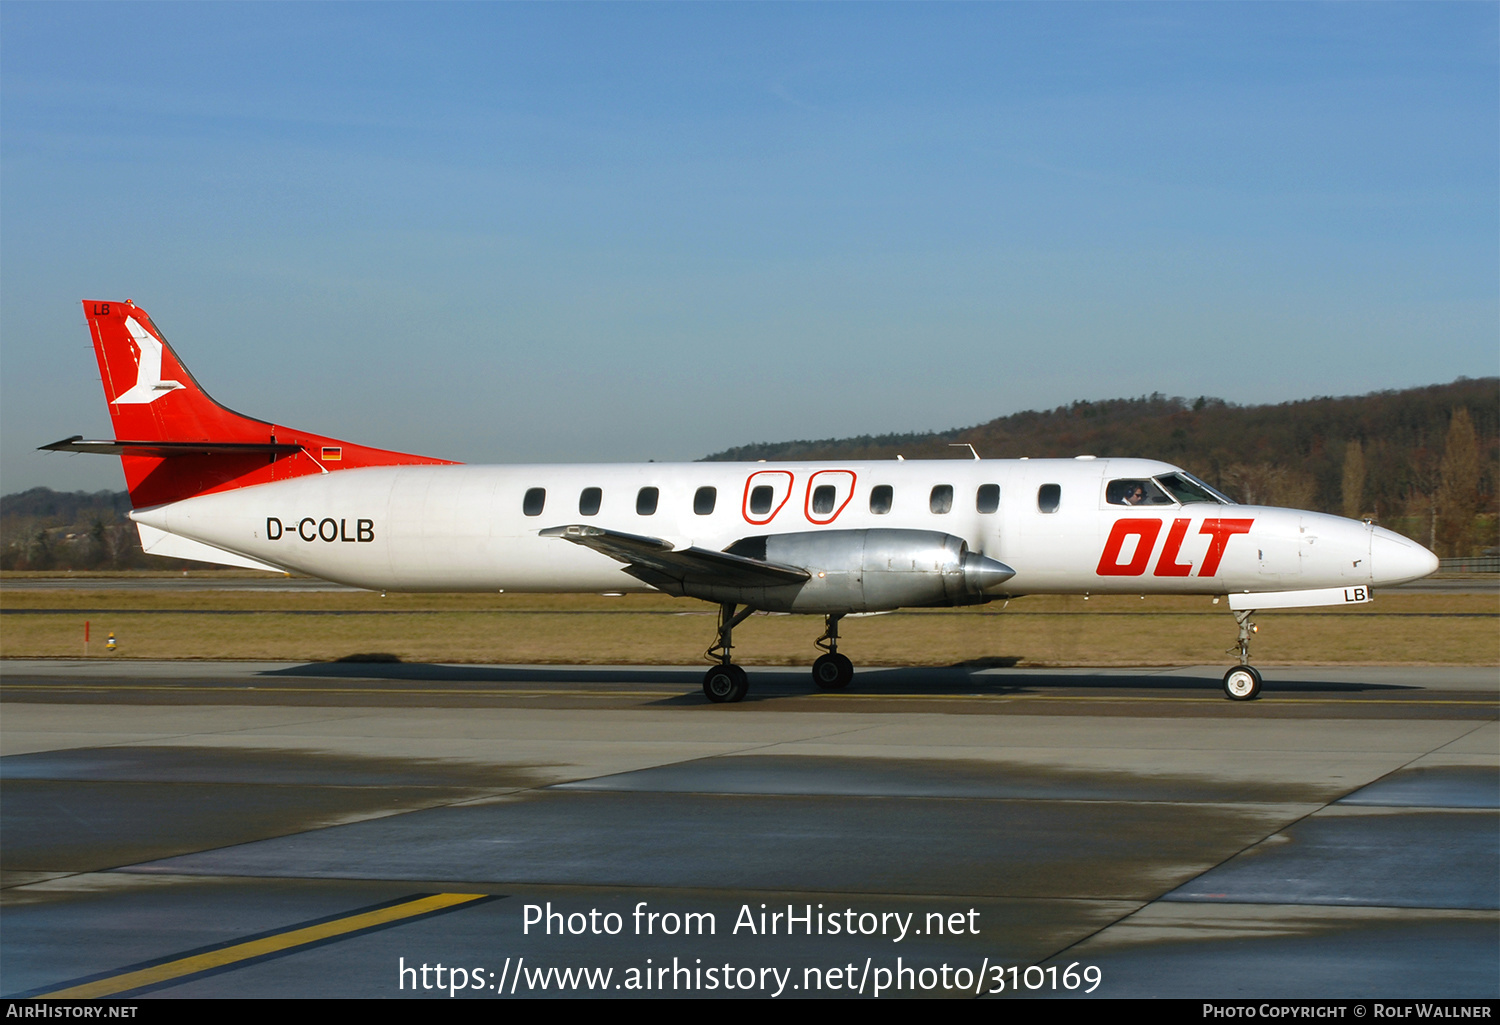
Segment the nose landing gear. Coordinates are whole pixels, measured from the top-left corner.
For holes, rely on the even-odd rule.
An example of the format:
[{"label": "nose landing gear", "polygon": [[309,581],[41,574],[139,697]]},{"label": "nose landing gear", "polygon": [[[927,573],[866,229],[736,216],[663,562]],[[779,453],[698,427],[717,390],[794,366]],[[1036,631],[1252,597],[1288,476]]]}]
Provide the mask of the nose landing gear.
[{"label": "nose landing gear", "polygon": [[1256,699],[1259,695],[1262,684],[1261,674],[1253,667],[1247,665],[1232,668],[1225,675],[1223,684],[1226,696],[1231,700],[1244,701]]},{"label": "nose landing gear", "polygon": [[1259,697],[1263,681],[1260,672],[1249,664],[1249,653],[1250,635],[1258,631],[1250,618],[1255,610],[1235,610],[1233,614],[1239,627],[1237,646],[1229,651],[1239,653],[1240,665],[1228,670],[1223,679],[1224,693],[1229,700],[1248,701]]}]

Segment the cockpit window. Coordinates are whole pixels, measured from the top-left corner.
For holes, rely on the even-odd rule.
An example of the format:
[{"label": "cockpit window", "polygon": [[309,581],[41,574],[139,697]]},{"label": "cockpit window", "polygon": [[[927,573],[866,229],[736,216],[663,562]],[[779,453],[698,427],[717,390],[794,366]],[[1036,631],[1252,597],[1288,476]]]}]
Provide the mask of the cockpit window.
[{"label": "cockpit window", "polygon": [[1232,500],[1197,478],[1183,471],[1158,476],[1156,480],[1181,504],[1203,503],[1222,504],[1235,504]]},{"label": "cockpit window", "polygon": [[1175,501],[1152,479],[1118,479],[1109,482],[1106,489],[1106,503],[1115,505],[1134,506],[1172,505]]}]

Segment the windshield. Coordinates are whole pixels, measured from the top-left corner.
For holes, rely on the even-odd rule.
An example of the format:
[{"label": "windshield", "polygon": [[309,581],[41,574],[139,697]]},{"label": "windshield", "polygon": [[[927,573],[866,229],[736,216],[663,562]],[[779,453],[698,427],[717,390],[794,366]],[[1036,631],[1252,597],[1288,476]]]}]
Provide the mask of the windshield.
[{"label": "windshield", "polygon": [[1204,482],[1184,471],[1180,471],[1155,478],[1180,504],[1205,503],[1233,505],[1233,501]]}]

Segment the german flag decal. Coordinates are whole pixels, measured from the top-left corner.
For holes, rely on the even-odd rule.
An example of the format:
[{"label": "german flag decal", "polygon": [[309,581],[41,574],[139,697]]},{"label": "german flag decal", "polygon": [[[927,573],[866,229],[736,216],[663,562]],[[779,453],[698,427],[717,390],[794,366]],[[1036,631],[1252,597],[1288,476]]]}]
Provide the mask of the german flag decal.
[{"label": "german flag decal", "polygon": [[342,446],[321,446],[321,459],[325,461],[337,461],[342,459]]}]

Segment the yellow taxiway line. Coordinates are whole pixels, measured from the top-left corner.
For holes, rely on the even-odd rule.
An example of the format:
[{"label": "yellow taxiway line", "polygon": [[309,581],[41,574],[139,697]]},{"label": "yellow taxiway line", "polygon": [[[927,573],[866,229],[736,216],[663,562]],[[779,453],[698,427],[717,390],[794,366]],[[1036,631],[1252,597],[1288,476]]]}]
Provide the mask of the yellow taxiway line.
[{"label": "yellow taxiway line", "polygon": [[391,924],[402,920],[430,914],[488,898],[486,894],[457,894],[450,893],[424,896],[385,907],[264,936],[201,953],[194,954],[38,995],[37,999],[94,999],[116,995],[232,965],[238,962],[256,959]]}]

